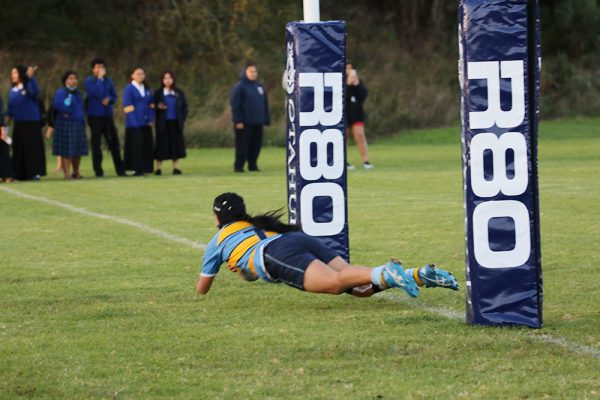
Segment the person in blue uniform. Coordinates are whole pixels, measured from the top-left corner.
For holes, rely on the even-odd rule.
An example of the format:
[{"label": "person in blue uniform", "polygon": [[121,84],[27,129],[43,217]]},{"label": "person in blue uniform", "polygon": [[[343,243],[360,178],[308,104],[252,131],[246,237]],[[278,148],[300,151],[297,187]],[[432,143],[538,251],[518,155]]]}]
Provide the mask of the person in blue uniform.
[{"label": "person in blue uniform", "polygon": [[54,111],[54,126],[53,155],[61,157],[61,165],[65,179],[81,179],[80,168],[81,157],[88,154],[88,147],[85,129],[84,103],[82,95],[78,89],[78,77],[75,71],[67,71],[62,78],[63,86],[56,91],[52,104]]},{"label": "person in blue uniform", "polygon": [[0,95],[0,179],[4,182],[9,182],[13,181],[12,163],[10,157],[10,147],[9,143],[12,141],[9,138],[7,129],[4,123],[4,112],[2,98]]},{"label": "person in blue uniform", "polygon": [[393,259],[386,264],[373,268],[349,265],[344,259],[318,239],[302,232],[299,226],[283,224],[279,219],[280,215],[273,212],[253,217],[247,213],[243,198],[234,193],[224,193],[214,198],[213,209],[216,224],[219,230],[206,247],[199,278],[196,284],[197,293],[205,294],[209,291],[222,264],[226,262],[228,269],[241,275],[245,280],[254,281],[260,278],[266,282],[282,283],[300,290],[316,293],[336,294],[347,293],[359,297],[368,297],[387,288],[400,288],[413,297],[418,296],[420,287],[440,287],[458,290],[458,282],[452,274],[432,265],[427,265],[421,268],[404,269],[400,261]]},{"label": "person in blue uniform", "polygon": [[257,67],[253,64],[247,64],[241,74],[240,79],[232,90],[230,101],[235,137],[235,153],[234,172],[244,172],[244,166],[247,160],[249,171],[260,171],[257,162],[262,145],[264,126],[271,124],[267,94],[262,84],[257,80],[258,76]]},{"label": "person in blue uniform", "polygon": [[140,67],[136,67],[131,71],[130,78],[130,83],[125,86],[123,93],[123,104],[125,116],[125,169],[134,171],[134,176],[144,176],[144,173],[153,173],[153,148],[152,125],[154,121],[154,101],[152,92],[145,83],[145,71]]},{"label": "person in blue uniform", "polygon": [[91,61],[92,76],[87,77],[85,81],[86,98],[85,100],[87,119],[91,134],[90,140],[91,144],[93,169],[96,177],[104,177],[104,171],[101,164],[103,158],[101,144],[103,136],[111,154],[116,174],[119,176],[125,176],[124,164],[122,159],[118,134],[114,121],[113,111],[113,107],[117,99],[117,94],[112,80],[106,74],[105,62],[101,58],[97,58]]},{"label": "person in blue uniform", "polygon": [[184,91],[177,86],[175,76],[172,71],[165,71],[161,77],[162,87],[154,92],[154,100],[156,105],[155,118],[155,125],[156,135],[154,156],[156,160],[156,166],[155,175],[162,175],[162,165],[164,160],[172,160],[173,166],[173,175],[180,175],[182,172],[178,164],[179,159],[186,158],[186,152],[184,134],[184,127],[188,114],[188,105]]},{"label": "person in blue uniform", "polygon": [[[46,121],[47,125],[45,136],[48,140],[51,138],[54,132],[55,123],[56,119],[56,111],[52,103],[48,109]],[[56,156],[56,166],[53,172],[56,174],[62,171],[63,169],[62,163],[61,156]]]},{"label": "person in blue uniform", "polygon": [[18,180],[40,180],[40,176],[46,176],[46,165],[45,152],[42,131],[42,126],[39,102],[40,88],[34,76],[37,67],[33,66],[25,67],[19,64],[11,69],[11,81],[12,87],[9,93],[8,109],[6,123],[13,119],[12,140],[12,158],[14,178]]}]

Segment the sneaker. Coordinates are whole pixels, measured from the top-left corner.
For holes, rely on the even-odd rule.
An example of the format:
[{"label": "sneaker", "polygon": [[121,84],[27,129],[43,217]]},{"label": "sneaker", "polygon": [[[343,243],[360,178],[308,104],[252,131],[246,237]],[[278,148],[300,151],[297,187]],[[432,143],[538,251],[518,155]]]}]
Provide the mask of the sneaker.
[{"label": "sneaker", "polygon": [[159,176],[163,175],[162,174],[162,173],[161,169],[157,169],[156,171],[155,169],[154,175]]},{"label": "sneaker", "polygon": [[182,171],[176,168],[174,168],[173,171],[173,175],[181,175],[182,173]]},{"label": "sneaker", "polygon": [[367,161],[363,163],[363,168],[369,170],[374,168],[374,165],[373,165]]},{"label": "sneaker", "polygon": [[346,163],[346,166],[347,170],[354,170],[356,169],[355,166],[349,163]]},{"label": "sneaker", "polygon": [[[428,288],[442,287],[457,291],[459,290],[459,285],[457,279],[449,272],[435,267],[435,264],[428,264],[417,270],[416,268],[412,271],[412,275],[419,285],[420,286],[424,286]],[[418,280],[415,276],[415,271],[417,271]]]},{"label": "sneaker", "polygon": [[387,286],[402,289],[412,297],[417,297],[419,294],[419,289],[413,277],[405,273],[399,260],[391,259],[386,265],[383,270],[383,279]]}]

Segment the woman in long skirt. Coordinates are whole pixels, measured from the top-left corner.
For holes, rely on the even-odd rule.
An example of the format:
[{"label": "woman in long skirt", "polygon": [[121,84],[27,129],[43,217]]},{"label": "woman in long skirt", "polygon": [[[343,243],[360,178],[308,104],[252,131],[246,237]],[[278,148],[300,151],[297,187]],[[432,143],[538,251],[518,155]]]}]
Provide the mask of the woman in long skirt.
[{"label": "woman in long skirt", "polygon": [[[52,104],[47,111],[47,126],[45,136],[48,140],[51,138],[54,132],[56,116],[56,111]],[[57,174],[63,170],[61,156],[56,156],[56,167],[52,174]]]},{"label": "woman in long skirt", "polygon": [[154,101],[152,93],[145,83],[145,72],[141,67],[135,67],[130,76],[131,82],[125,86],[123,93],[123,105],[126,116],[125,127],[125,169],[134,171],[134,176],[142,176],[146,173],[153,173],[153,149],[152,126],[154,119]]},{"label": "woman in long skirt", "polygon": [[164,160],[172,160],[173,166],[173,175],[179,175],[182,173],[178,165],[179,159],[186,157],[186,153],[185,142],[183,132],[188,113],[188,106],[185,94],[176,84],[175,77],[172,71],[166,71],[161,76],[162,88],[154,91],[154,100],[157,105],[155,122],[156,132],[156,139],[154,156],[156,160],[156,168],[155,175],[162,175],[162,164]]},{"label": "woman in long skirt", "polygon": [[41,116],[38,98],[40,89],[33,75],[37,67],[25,67],[20,65],[12,68],[11,79],[12,87],[9,93],[7,120],[13,119],[13,152],[12,156],[14,177],[19,180],[39,180],[41,176],[46,175],[46,163],[42,129]]},{"label": "woman in long skirt", "polygon": [[73,71],[67,71],[62,78],[63,87],[57,90],[52,104],[55,111],[53,154],[61,157],[63,171],[65,179],[78,179],[82,178],[79,171],[81,156],[88,155],[88,146],[85,131],[85,126],[83,97],[77,88],[78,82],[77,74]]}]

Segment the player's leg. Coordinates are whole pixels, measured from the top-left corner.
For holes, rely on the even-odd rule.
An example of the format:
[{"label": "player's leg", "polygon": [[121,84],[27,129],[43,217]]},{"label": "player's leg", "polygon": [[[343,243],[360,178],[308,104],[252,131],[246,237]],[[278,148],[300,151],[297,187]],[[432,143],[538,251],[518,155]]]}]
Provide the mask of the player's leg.
[{"label": "player's leg", "polygon": [[340,294],[351,288],[366,285],[371,283],[371,269],[362,267],[353,267],[349,266],[338,271],[335,270],[320,260],[313,260],[309,265],[304,274],[304,290],[311,292],[318,293]]},{"label": "player's leg", "polygon": [[[372,283],[368,283],[368,284],[361,286],[354,287],[346,290],[346,293],[350,294],[356,297],[369,297],[386,289],[375,285]],[[351,266],[341,257],[337,256],[326,264],[336,271],[338,271]]]},{"label": "player's leg", "polygon": [[357,145],[362,162],[365,163],[369,161],[368,152],[368,147],[364,128],[364,124],[359,123],[352,125],[352,133]]},{"label": "player's leg", "polygon": [[[449,272],[436,267],[435,264],[428,264],[421,268],[411,268],[404,271],[406,275],[411,276],[419,287],[424,287],[431,288],[438,287],[447,288],[453,290],[459,290],[459,285],[457,279]],[[346,292],[358,297],[368,297],[387,288],[373,284],[361,287],[356,287],[352,290]],[[351,266],[344,259],[338,256],[327,263],[334,270],[338,271]]]}]

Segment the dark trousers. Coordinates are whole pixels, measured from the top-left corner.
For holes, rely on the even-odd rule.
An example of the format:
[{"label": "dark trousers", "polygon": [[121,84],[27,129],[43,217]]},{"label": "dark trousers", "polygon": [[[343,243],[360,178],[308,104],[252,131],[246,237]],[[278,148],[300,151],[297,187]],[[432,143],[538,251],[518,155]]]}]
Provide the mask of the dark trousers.
[{"label": "dark trousers", "polygon": [[249,170],[253,171],[258,170],[257,161],[262,146],[263,132],[263,125],[244,125],[244,129],[235,129],[235,145],[236,149],[235,158],[234,169],[238,171],[242,171],[247,160]]},{"label": "dark trousers", "polygon": [[104,172],[102,166],[102,161],[103,157],[101,145],[102,135],[104,137],[112,156],[115,170],[118,175],[124,175],[125,171],[123,161],[121,157],[119,140],[117,130],[112,117],[102,117],[90,116],[87,121],[91,131],[91,143],[93,168],[96,176],[103,176]]}]

